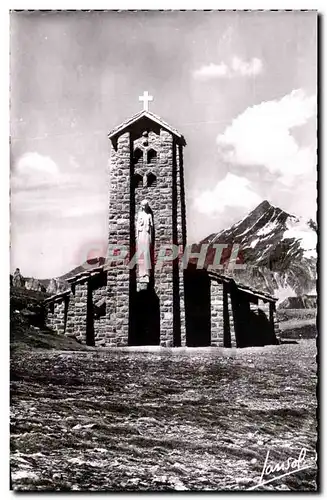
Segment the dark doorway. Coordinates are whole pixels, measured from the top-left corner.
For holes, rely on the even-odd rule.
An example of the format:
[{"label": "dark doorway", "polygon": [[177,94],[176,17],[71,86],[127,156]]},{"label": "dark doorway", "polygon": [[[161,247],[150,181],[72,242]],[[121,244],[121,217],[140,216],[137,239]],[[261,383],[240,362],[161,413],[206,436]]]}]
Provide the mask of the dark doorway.
[{"label": "dark doorway", "polygon": [[210,346],[211,342],[211,323],[210,300],[210,280],[205,270],[198,270],[195,268],[186,270],[184,275],[185,295],[185,306],[186,328],[186,345],[190,347]]},{"label": "dark doorway", "polygon": [[106,300],[101,301],[102,295],[98,292],[106,286],[107,281],[107,276],[105,272],[101,272],[96,274],[88,279],[87,306],[87,314],[86,337],[86,341],[87,345],[94,346],[95,344],[95,334],[97,333],[97,329],[98,321],[100,317],[105,315],[106,311]]},{"label": "dark doorway", "polygon": [[130,341],[130,345],[160,345],[160,312],[159,299],[152,287],[151,289],[138,291],[135,295],[134,314],[133,328]]},{"label": "dark doorway", "polygon": [[234,288],[232,295],[232,303],[237,347],[263,346],[270,344],[275,344],[276,340],[273,326],[264,311],[257,307],[250,307],[251,302],[253,304],[257,303],[257,299],[252,298],[247,294]]}]

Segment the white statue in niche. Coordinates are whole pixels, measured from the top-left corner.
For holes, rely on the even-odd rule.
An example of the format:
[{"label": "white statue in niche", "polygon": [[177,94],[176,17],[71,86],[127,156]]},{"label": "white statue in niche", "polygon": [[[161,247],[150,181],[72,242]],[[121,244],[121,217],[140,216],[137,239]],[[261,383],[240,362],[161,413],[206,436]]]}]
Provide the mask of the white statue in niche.
[{"label": "white statue in niche", "polygon": [[151,266],[151,255],[153,231],[153,216],[149,204],[147,200],[141,200],[140,209],[138,213],[136,228],[137,249],[138,263],[138,273],[139,281],[145,283],[149,283]]}]

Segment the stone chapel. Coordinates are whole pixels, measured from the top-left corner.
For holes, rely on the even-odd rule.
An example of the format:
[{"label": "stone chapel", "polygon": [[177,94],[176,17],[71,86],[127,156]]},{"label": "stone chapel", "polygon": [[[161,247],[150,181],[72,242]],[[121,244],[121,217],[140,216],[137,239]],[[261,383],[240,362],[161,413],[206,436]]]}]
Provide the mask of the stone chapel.
[{"label": "stone chapel", "polygon": [[[277,343],[275,312],[276,298],[235,282],[233,278],[207,270],[183,269],[179,259],[166,260],[163,265],[156,265],[155,256],[163,247],[175,244],[183,253],[186,245],[186,219],[183,151],[186,143],[180,132],[147,109],[151,96],[144,92],[144,109],[109,132],[108,137],[111,145],[110,164],[109,222],[108,249],[127,249],[124,255],[118,251],[114,265],[97,264],[68,279],[69,289],[46,299],[48,326],[61,334],[73,336],[82,343],[95,346],[112,347],[135,345],[158,345],[166,347],[197,346],[239,347]],[[127,266],[126,261],[136,254],[141,236],[149,242],[150,253],[145,257],[151,262],[145,271],[141,265]]]}]

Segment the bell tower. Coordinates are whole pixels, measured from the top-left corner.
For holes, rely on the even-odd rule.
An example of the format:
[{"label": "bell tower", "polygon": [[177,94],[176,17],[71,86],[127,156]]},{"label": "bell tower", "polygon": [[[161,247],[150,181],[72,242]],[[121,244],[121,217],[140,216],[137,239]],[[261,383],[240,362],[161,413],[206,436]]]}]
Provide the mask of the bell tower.
[{"label": "bell tower", "polygon": [[[186,244],[186,224],[183,159],[184,138],[180,133],[148,110],[148,103],[154,99],[146,92],[139,98],[144,104],[144,109],[111,131],[108,135],[111,142],[110,174],[109,223],[109,253],[116,246],[116,255],[121,247],[121,261],[116,260],[114,265],[107,270],[107,334],[106,345],[118,346],[129,345],[149,345],[176,346],[185,345],[184,285],[182,265],[177,258],[158,262],[158,255],[173,253],[169,249],[172,244],[179,247],[182,253]],[[153,225],[151,229],[151,267],[148,278],[140,278],[137,266],[133,265],[128,266],[128,261],[135,255],[137,244],[137,216],[146,199],[149,217]]]}]

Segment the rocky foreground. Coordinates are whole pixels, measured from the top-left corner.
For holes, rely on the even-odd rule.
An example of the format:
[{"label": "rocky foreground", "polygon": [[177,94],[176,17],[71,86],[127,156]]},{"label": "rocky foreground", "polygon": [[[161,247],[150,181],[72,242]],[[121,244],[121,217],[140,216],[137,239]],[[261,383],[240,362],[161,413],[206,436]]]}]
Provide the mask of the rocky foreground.
[{"label": "rocky foreground", "polygon": [[[18,349],[12,354],[11,371],[12,408],[11,427],[11,462],[12,486],[14,490],[64,491],[73,490],[119,491],[218,490],[246,490],[254,487],[258,490],[313,491],[317,489],[314,458],[316,449],[316,340],[302,340],[297,344],[290,344],[233,350],[212,348],[164,349],[154,348],[146,352],[130,348],[107,351],[91,350],[74,352],[37,349]],[[308,468],[274,480],[282,472],[266,474],[264,479],[273,481],[257,488],[268,450],[270,462],[282,462],[291,457],[297,458],[304,447]]]}]

